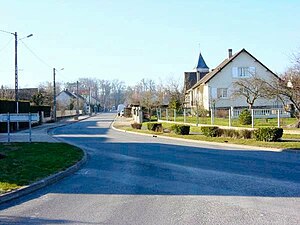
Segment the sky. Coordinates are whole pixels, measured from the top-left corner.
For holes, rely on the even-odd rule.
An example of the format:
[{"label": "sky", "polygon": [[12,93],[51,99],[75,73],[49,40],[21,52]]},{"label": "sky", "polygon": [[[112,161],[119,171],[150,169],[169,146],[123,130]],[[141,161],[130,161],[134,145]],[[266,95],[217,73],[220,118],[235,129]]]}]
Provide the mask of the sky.
[{"label": "sky", "polygon": [[[22,39],[18,43],[19,88],[35,87],[44,82],[52,82],[53,76],[53,68],[64,70],[57,73],[56,79],[60,82],[73,82],[82,77],[87,77],[107,80],[118,79],[129,85],[134,85],[143,78],[166,82],[171,78],[183,83],[183,73],[194,68],[200,51],[211,70],[227,57],[229,48],[232,48],[234,53],[244,48],[274,72],[281,73],[291,64],[291,55],[300,50],[300,0],[245,0],[241,1],[219,0],[184,0],[180,1],[162,0],[44,0],[0,0],[0,30],[11,32],[18,32],[18,37],[22,38],[32,33],[33,37]],[[0,85],[14,87],[14,35],[0,32]]]}]

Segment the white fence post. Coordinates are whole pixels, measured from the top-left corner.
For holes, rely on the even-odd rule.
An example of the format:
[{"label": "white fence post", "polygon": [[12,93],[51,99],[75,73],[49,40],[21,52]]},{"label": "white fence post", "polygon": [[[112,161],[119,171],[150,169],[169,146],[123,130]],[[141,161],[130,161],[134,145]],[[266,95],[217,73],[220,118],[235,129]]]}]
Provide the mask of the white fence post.
[{"label": "white fence post", "polygon": [[278,115],[278,128],[280,128],[280,111],[279,107],[277,111]]},{"label": "white fence post", "polygon": [[176,122],[176,109],[174,109],[174,122]]},{"label": "white fence post", "polygon": [[186,109],[184,107],[184,113],[183,111],[184,115],[184,123],[186,123]]},{"label": "white fence post", "polygon": [[252,128],[254,128],[254,109],[251,109],[251,113],[252,123]]},{"label": "white fence post", "polygon": [[169,120],[168,109],[166,109],[166,120],[168,121]]},{"label": "white fence post", "polygon": [[231,109],[229,109],[229,127],[233,126],[232,125],[231,118]]},{"label": "white fence post", "polygon": [[211,109],[211,125],[214,125],[214,111],[215,110]]}]

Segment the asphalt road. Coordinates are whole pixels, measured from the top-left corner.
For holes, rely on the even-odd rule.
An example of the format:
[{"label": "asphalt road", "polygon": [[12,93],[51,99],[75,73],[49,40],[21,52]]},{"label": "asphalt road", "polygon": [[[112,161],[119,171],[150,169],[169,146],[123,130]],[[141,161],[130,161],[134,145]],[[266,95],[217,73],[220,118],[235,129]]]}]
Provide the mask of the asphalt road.
[{"label": "asphalt road", "polygon": [[284,151],[278,152],[255,150],[248,148],[235,148],[224,145],[200,144],[130,134],[110,129],[114,114],[102,114],[99,116],[63,127],[58,128],[53,131],[55,137],[84,148],[89,153],[89,159],[87,164],[75,174],[53,185],[9,203],[0,205],[0,224],[156,224],[281,224],[300,224],[300,153]]}]

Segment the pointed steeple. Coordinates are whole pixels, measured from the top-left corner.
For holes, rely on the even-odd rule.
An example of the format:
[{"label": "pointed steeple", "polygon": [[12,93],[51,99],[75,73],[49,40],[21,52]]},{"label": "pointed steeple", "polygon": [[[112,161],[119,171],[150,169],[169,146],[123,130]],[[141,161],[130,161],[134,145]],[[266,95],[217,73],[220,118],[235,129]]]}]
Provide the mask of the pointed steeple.
[{"label": "pointed steeple", "polygon": [[201,53],[200,51],[197,65],[195,68],[197,71],[198,72],[209,72],[209,68],[206,64]]}]

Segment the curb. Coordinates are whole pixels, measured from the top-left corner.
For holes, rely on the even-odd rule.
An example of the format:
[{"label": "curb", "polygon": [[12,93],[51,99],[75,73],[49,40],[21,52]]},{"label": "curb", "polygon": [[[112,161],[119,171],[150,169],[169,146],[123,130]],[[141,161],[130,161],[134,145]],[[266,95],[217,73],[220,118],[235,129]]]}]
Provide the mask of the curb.
[{"label": "curb", "polygon": [[91,115],[93,116],[89,116],[80,120],[72,121],[68,123],[65,123],[54,126],[47,129],[47,133],[50,137],[50,134],[49,133],[54,129],[61,127],[67,126],[71,124],[72,124],[85,120],[94,116],[96,115]]},{"label": "curb", "polygon": [[[25,186],[19,189],[17,189],[11,192],[3,194],[0,195],[0,204],[23,196],[33,192],[44,187],[52,184],[57,182],[62,179],[70,175],[79,170],[81,166],[87,162],[88,155],[87,155],[86,151],[82,148],[80,148],[84,154],[82,159],[72,166],[63,171],[61,171],[55,174],[49,176],[41,180],[27,186]],[[47,133],[50,137],[49,132],[52,130],[59,127],[66,126],[89,118],[91,117],[89,117],[76,121],[72,121],[71,123],[61,124],[47,129]]]},{"label": "curb", "polygon": [[175,140],[193,143],[203,144],[207,144],[212,145],[224,147],[224,146],[229,147],[233,147],[247,149],[266,151],[281,152],[283,149],[274,148],[262,147],[246,145],[232,144],[216,142],[211,142],[198,140],[194,140],[181,138],[164,136],[160,135],[152,134],[148,134],[131,131],[122,130],[114,127],[114,125],[115,121],[113,121],[111,128],[117,131],[127,133],[134,134],[151,137],[166,139],[171,140]]},{"label": "curb", "polygon": [[69,175],[73,174],[75,172],[80,169],[81,166],[86,163],[87,159],[87,154],[85,150],[81,149],[83,151],[84,155],[82,159],[74,165],[70,167],[65,170],[49,176],[41,180],[29,185],[13,191],[11,192],[0,195],[0,204],[23,196],[42,188],[51,184],[55,183]]}]

